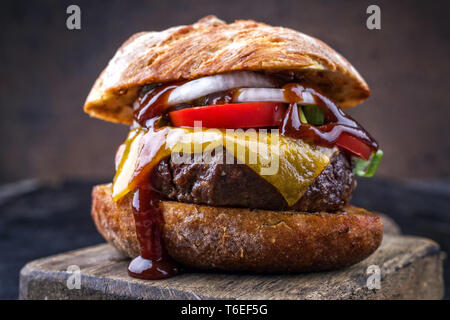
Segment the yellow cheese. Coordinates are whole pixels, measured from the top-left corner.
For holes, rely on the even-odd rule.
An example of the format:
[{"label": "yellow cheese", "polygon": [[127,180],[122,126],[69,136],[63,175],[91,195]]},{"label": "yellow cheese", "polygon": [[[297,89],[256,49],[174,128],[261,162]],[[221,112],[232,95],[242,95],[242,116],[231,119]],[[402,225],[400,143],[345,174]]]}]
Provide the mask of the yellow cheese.
[{"label": "yellow cheese", "polygon": [[[199,129],[165,127],[157,131],[146,130],[141,128],[132,130],[125,142],[125,150],[118,166],[113,185],[113,197],[116,201],[137,187],[140,183],[148,180],[152,168],[164,158],[170,155],[175,162],[191,163],[193,160],[199,163],[207,163],[214,158],[216,163],[218,158],[211,155],[222,152],[224,146],[227,152],[223,158],[225,163],[244,163],[279,190],[289,206],[295,204],[317,177],[328,165],[332,156],[337,152],[337,148],[328,148],[311,145],[300,140],[282,136],[275,130],[266,134],[264,130],[256,131],[252,129],[238,130]],[[193,153],[197,157],[191,157]]]}]

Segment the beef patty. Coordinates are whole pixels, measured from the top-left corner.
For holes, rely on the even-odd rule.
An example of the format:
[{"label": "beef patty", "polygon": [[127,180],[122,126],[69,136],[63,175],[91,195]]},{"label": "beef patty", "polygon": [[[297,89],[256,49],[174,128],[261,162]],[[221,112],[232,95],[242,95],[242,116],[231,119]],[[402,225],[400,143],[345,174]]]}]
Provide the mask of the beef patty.
[{"label": "beef patty", "polygon": [[202,164],[195,163],[185,164],[175,164],[170,157],[161,161],[155,169],[152,176],[152,186],[159,191],[164,198],[181,202],[217,206],[253,208],[271,210],[291,210],[309,212],[325,211],[329,212],[338,210],[348,204],[356,184],[349,159],[340,153],[332,158],[329,165],[318,177],[294,206],[289,207],[283,197],[276,188],[244,164],[224,164],[220,163]]}]

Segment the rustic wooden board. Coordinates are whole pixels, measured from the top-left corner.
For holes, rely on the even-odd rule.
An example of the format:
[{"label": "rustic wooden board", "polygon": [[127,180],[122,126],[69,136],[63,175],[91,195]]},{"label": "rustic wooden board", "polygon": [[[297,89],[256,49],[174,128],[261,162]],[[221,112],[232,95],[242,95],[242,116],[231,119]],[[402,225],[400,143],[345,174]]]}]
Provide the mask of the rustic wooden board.
[{"label": "rustic wooden board", "polygon": [[[388,219],[385,223],[385,235],[382,246],[371,256],[357,265],[337,271],[303,274],[283,275],[263,275],[239,273],[194,272],[190,271],[169,279],[157,281],[146,281],[130,278],[127,274],[127,265],[129,260],[123,257],[111,246],[103,244],[33,261],[27,264],[22,270],[20,276],[20,299],[27,299],[441,299],[444,295],[441,253],[438,244],[425,238],[402,236],[398,234],[398,228]],[[81,289],[68,289],[67,280],[72,274],[66,270],[70,265],[78,265],[81,270]],[[368,269],[372,265],[379,266],[381,273],[380,289],[369,289],[366,284],[369,276]]]}]

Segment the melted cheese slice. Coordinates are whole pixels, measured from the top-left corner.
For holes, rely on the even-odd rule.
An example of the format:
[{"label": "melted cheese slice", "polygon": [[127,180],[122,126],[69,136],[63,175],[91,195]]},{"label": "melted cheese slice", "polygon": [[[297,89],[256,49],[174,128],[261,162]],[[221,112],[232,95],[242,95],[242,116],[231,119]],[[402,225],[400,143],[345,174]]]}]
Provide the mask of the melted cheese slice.
[{"label": "melted cheese slice", "polygon": [[257,131],[251,129],[245,130],[230,130],[165,127],[157,131],[146,130],[141,128],[131,130],[127,138],[122,156],[119,162],[113,184],[113,199],[117,201],[134,189],[141,183],[149,180],[152,169],[165,157],[171,156],[172,161],[179,163],[207,163],[211,161],[217,162],[217,154],[226,150],[226,154],[222,158],[225,164],[241,163],[245,164],[276,188],[284,198],[289,206],[294,205],[318,176],[328,165],[333,155],[338,152],[336,148],[329,148],[314,146],[299,140],[280,135],[275,129],[271,132]]}]

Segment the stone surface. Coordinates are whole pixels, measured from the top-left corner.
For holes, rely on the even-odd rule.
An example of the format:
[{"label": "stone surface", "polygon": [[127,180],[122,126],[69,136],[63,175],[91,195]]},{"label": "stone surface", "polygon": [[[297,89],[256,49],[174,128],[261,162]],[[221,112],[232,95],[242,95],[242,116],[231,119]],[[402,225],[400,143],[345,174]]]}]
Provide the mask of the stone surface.
[{"label": "stone surface", "polygon": [[[116,250],[107,244],[99,245],[29,262],[22,270],[20,277],[20,299],[27,299],[441,299],[444,295],[441,251],[435,242],[424,238],[387,234],[381,247],[367,259],[349,268],[328,272],[288,275],[263,275],[239,273],[187,272],[169,279],[156,281],[146,281],[130,278],[127,274],[128,259],[123,258]],[[69,290],[67,286],[67,279],[72,275],[65,270],[73,264],[81,268],[81,288]],[[369,266],[378,266],[381,271],[380,289],[368,289],[367,284]]]}]

